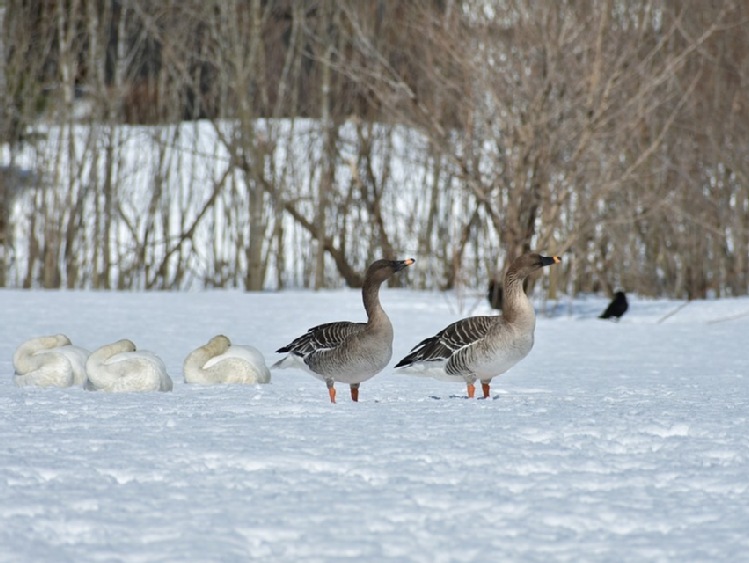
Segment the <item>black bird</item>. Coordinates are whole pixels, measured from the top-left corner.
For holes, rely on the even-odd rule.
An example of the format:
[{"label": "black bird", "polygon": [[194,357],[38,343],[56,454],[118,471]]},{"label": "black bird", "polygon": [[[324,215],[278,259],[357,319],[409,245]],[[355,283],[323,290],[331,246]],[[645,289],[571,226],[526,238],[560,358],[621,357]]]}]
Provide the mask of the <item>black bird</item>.
[{"label": "black bird", "polygon": [[622,291],[617,291],[614,298],[603,313],[598,317],[604,319],[613,318],[618,321],[625,313],[628,309],[628,302],[625,293]]}]

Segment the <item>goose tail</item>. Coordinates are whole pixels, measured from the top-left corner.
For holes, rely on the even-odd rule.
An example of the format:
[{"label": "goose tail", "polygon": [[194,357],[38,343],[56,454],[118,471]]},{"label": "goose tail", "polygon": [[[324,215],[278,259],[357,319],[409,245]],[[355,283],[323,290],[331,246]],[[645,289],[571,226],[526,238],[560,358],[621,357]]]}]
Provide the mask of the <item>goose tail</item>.
[{"label": "goose tail", "polygon": [[271,366],[271,369],[301,368],[306,368],[306,364],[304,362],[302,357],[292,352],[291,352]]}]

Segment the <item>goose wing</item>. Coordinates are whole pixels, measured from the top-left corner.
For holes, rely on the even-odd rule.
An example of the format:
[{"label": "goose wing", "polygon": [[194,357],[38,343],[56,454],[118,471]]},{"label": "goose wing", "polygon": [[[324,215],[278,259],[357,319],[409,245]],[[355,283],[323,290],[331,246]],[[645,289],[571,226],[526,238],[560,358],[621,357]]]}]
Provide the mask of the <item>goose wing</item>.
[{"label": "goose wing", "polygon": [[396,364],[396,367],[405,367],[417,362],[422,362],[446,360],[457,351],[473,343],[486,335],[490,327],[497,321],[497,317],[491,316],[476,316],[460,320],[449,325],[434,336],[423,340],[415,346],[410,353]]},{"label": "goose wing", "polygon": [[311,328],[303,335],[297,338],[289,344],[277,350],[277,352],[289,352],[302,356],[306,356],[314,352],[335,348],[342,344],[348,338],[362,331],[365,327],[365,323],[357,323],[344,321],[321,324]]}]

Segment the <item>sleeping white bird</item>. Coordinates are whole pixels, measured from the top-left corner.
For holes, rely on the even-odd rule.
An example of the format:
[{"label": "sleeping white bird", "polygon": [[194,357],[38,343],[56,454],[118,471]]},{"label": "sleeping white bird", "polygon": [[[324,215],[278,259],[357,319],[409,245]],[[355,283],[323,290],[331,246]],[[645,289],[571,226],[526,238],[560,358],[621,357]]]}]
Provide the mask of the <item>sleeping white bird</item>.
[{"label": "sleeping white bird", "polygon": [[186,383],[207,385],[222,384],[264,384],[270,382],[271,376],[264,357],[260,351],[249,345],[233,345],[229,338],[223,335],[218,335],[210,339],[208,343],[195,349],[184,360],[184,379]]},{"label": "sleeping white bird", "polygon": [[171,379],[162,360],[154,353],[147,351],[137,351],[134,343],[126,338],[110,344],[105,345],[90,354],[86,366],[88,377],[87,389],[115,392],[144,391],[171,391],[173,386]]},{"label": "sleeping white bird", "polygon": [[29,339],[18,347],[13,356],[13,362],[15,371],[14,382],[19,386],[58,387],[83,386],[87,380],[85,365],[90,352],[80,347],[72,345],[68,337],[62,334]]}]

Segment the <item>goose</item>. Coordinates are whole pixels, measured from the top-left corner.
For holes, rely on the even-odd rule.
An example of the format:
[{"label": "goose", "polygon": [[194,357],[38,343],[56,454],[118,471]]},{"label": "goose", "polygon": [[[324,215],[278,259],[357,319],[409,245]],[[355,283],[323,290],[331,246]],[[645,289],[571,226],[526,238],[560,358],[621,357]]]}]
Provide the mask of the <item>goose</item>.
[{"label": "goose", "polygon": [[18,347],[13,356],[13,361],[15,372],[14,381],[17,386],[59,387],[83,386],[87,380],[85,365],[89,352],[81,347],[72,345],[70,339],[62,334],[29,339]]},{"label": "goose", "polygon": [[103,346],[91,353],[86,364],[89,380],[86,388],[90,390],[100,390],[114,392],[143,391],[171,391],[173,386],[171,379],[162,360],[152,352],[144,351],[137,351],[134,343],[126,338]]},{"label": "goose", "polygon": [[484,399],[490,396],[490,383],[493,377],[504,373],[528,354],[534,345],[535,312],[523,289],[523,282],[532,273],[544,267],[559,263],[561,259],[556,256],[548,257],[533,253],[527,253],[514,260],[507,271],[504,279],[502,313],[498,316],[476,316],[463,319],[449,325],[434,336],[423,340],[415,346],[409,354],[397,363],[396,368],[402,368],[400,372],[433,377],[440,380],[466,382],[469,399],[475,397],[475,381],[481,380]]},{"label": "goose", "polygon": [[336,403],[335,382],[349,383],[352,402],[358,402],[360,384],[383,370],[388,364],[392,356],[393,327],[380,302],[379,291],[382,283],[415,262],[413,258],[398,261],[380,259],[371,264],[367,270],[362,288],[362,296],[368,322],[333,322],[315,326],[289,344],[278,349],[277,353],[289,354],[274,364],[272,368],[300,367],[326,383],[331,403]]},{"label": "goose", "polygon": [[622,291],[617,291],[613,300],[609,304],[605,311],[598,318],[605,319],[613,318],[618,322],[628,309],[628,302],[625,293]]},{"label": "goose", "polygon": [[188,355],[184,362],[184,379],[186,383],[207,385],[220,384],[248,384],[269,383],[271,378],[270,372],[266,366],[264,357],[261,352],[252,346],[244,345],[232,345],[228,337],[220,334],[210,339],[208,343],[197,348]]}]

